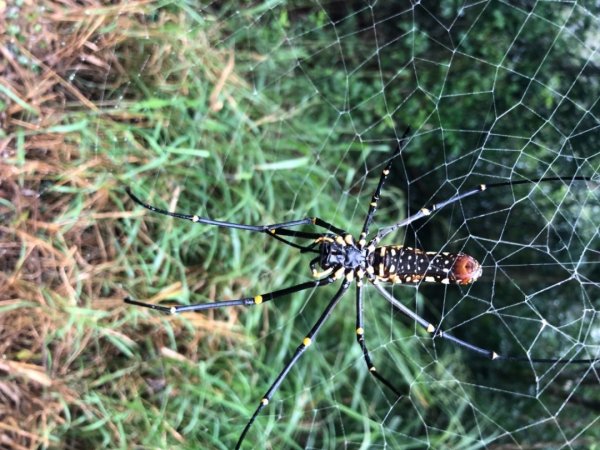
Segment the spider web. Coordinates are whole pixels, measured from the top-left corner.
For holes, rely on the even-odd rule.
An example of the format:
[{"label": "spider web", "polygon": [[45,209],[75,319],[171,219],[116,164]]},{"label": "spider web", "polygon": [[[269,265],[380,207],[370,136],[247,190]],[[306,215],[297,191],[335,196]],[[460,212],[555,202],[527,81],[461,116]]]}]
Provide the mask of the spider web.
[{"label": "spider web", "polygon": [[[139,79],[160,80],[143,108],[164,110],[164,124],[154,135],[121,140],[131,165],[147,152],[134,186],[145,189],[154,204],[235,222],[273,223],[314,214],[357,235],[382,168],[407,127],[411,125],[410,141],[394,164],[372,229],[393,224],[422,208],[478,184],[562,176],[599,177],[600,165],[599,9],[590,2],[362,2],[228,3],[150,5],[141,20],[140,53],[128,55],[138,73],[120,80],[116,90],[110,74],[105,84],[107,104],[126,111],[129,97]],[[253,426],[247,439],[273,448],[586,448],[598,441],[598,366],[483,360],[467,350],[428,335],[367,286],[365,294],[365,334],[376,367],[405,394],[399,399],[370,377],[355,339],[354,293],[352,289]],[[600,190],[596,181],[539,183],[507,187],[463,200],[389,236],[386,241],[431,251],[466,252],[483,264],[483,278],[469,287],[425,285],[389,288],[397,299],[452,334],[481,347],[522,358],[599,358],[600,240]],[[210,445],[204,442],[206,430],[193,430],[197,411],[190,406],[178,428],[187,442],[228,449],[264,392],[334,293],[334,287],[303,293],[247,311],[216,313],[216,321],[235,321],[248,337],[223,351],[241,364],[231,372],[230,406],[214,412],[217,438]],[[153,216],[156,233],[182,233],[187,248],[152,247],[160,253],[153,267],[181,258],[178,282],[184,285],[183,301],[231,298],[274,290],[310,279],[307,256],[244,233],[199,228]],[[158,55],[154,26],[168,20],[192,42],[195,60],[177,52]],[[178,136],[177,131],[190,116],[197,124],[197,135]],[[166,276],[149,289],[159,292],[175,280]],[[210,372],[212,359],[200,353],[195,360]],[[204,87],[188,93],[183,87],[195,82]],[[260,261],[261,270],[246,270],[254,258]],[[76,67],[71,82],[77,84],[82,75]],[[167,66],[172,72],[158,73],[155,68]],[[207,269],[208,281],[198,274]]]}]

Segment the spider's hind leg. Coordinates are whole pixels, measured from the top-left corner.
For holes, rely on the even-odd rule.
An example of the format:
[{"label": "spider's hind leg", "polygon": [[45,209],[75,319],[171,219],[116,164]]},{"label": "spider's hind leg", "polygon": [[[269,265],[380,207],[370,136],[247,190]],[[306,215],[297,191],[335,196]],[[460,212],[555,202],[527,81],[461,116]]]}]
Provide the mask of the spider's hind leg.
[{"label": "spider's hind leg", "polygon": [[477,195],[491,189],[514,186],[524,184],[533,184],[545,182],[553,182],[560,181],[564,183],[569,183],[577,181],[582,181],[589,182],[593,181],[593,177],[577,176],[570,176],[566,177],[549,177],[533,179],[510,181],[486,184],[480,184],[464,192],[459,192],[455,195],[447,199],[421,209],[416,213],[396,224],[379,229],[372,243],[376,245],[387,235],[395,231],[400,228],[405,227],[418,220],[429,215],[433,212],[472,196]]}]

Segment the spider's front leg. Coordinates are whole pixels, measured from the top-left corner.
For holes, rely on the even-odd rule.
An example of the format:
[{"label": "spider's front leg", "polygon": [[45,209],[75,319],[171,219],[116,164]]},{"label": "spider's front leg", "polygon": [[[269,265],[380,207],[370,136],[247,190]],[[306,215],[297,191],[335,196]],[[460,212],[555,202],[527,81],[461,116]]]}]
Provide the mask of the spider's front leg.
[{"label": "spider's front leg", "polygon": [[272,232],[272,230],[282,230],[279,234],[286,235],[291,235],[300,237],[304,234],[311,238],[316,235],[309,233],[295,232],[282,229],[302,225],[314,225],[320,227],[338,234],[343,233],[344,231],[318,217],[309,217],[275,224],[263,225],[250,225],[216,220],[196,215],[187,214],[176,212],[171,212],[154,206],[144,202],[135,195],[133,193],[129,187],[125,187],[125,191],[133,201],[144,208],[156,213],[197,223],[227,228],[241,229],[249,231],[262,232]]},{"label": "spider's front leg", "polygon": [[284,296],[292,294],[299,291],[322,286],[332,283],[336,279],[333,277],[328,277],[302,283],[279,290],[268,293],[232,300],[223,300],[207,303],[187,305],[160,305],[137,301],[128,297],[124,301],[126,303],[155,310],[170,314],[176,314],[184,312],[198,311],[236,306],[250,306],[257,305]]},{"label": "spider's front leg", "polygon": [[397,388],[377,371],[370,357],[368,349],[365,340],[365,332],[363,318],[363,299],[362,280],[358,279],[356,287],[356,311],[357,315],[356,320],[356,335],[357,341],[361,348],[365,362],[370,373],[378,380],[393,392],[400,398],[402,395]]},{"label": "spider's front leg", "polygon": [[368,235],[369,229],[377,209],[381,192],[392,167],[392,164],[396,157],[400,155],[402,151],[406,146],[408,142],[408,135],[410,132],[410,127],[407,127],[395,150],[388,163],[383,170],[378,184],[372,196],[368,211],[359,240],[359,244],[361,248],[365,246],[366,242],[366,236]]},{"label": "spider's front leg", "polygon": [[235,447],[236,450],[240,449],[248,431],[255,420],[260,413],[269,403],[272,397],[295,364],[310,345],[322,326],[329,317],[333,310],[347,290],[351,282],[345,277],[340,288],[331,300],[324,311],[303,340],[297,348],[293,356],[286,364],[264,395],[260,401],[258,406],[244,428]]}]

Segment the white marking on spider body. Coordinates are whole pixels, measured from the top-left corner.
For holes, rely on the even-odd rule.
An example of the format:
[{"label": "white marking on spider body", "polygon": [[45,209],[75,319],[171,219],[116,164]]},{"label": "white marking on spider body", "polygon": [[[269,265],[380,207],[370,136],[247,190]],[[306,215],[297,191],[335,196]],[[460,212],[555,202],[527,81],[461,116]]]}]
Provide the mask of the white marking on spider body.
[{"label": "white marking on spider body", "polygon": [[335,279],[337,279],[341,278],[344,274],[345,270],[342,266],[342,268],[338,269],[335,273],[333,277]]}]

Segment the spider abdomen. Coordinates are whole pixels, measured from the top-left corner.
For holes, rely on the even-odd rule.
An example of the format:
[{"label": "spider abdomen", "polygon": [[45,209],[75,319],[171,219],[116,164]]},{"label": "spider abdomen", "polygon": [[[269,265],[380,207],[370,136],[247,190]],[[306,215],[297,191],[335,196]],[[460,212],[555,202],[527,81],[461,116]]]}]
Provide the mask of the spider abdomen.
[{"label": "spider abdomen", "polygon": [[469,284],[480,278],[482,270],[480,264],[472,257],[463,253],[433,252],[427,252],[409,247],[389,245],[376,248],[373,254],[371,266],[376,279],[393,283],[416,283],[421,281],[448,284]]}]

